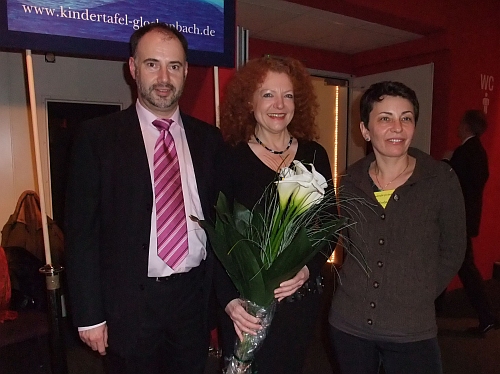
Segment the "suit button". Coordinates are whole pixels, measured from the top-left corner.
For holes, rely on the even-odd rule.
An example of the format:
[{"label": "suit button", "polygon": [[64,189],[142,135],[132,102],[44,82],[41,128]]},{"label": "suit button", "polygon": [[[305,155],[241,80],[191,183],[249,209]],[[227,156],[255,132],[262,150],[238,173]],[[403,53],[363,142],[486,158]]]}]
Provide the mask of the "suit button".
[{"label": "suit button", "polygon": [[143,243],[141,248],[142,250],[146,250],[147,248],[146,249],[146,244]]},{"label": "suit button", "polygon": [[379,240],[379,245],[384,245],[385,244],[385,240],[382,238],[380,239]]},{"label": "suit button", "polygon": [[378,281],[374,281],[376,282],[373,282],[373,287],[375,288],[379,288],[379,284],[380,285]]},{"label": "suit button", "polygon": [[393,198],[395,201],[399,201],[400,198],[398,194],[394,194]]},{"label": "suit button", "polygon": [[373,325],[373,323],[372,319],[368,319],[367,321],[368,325]]},{"label": "suit button", "polygon": [[384,264],[383,263],[382,261],[378,261],[377,264],[378,267],[381,268],[382,268]]},{"label": "suit button", "polygon": [[371,308],[375,308],[376,306],[375,302],[370,302],[370,306]]},{"label": "suit button", "polygon": [[141,285],[140,283],[139,288],[141,291],[144,291],[145,287],[142,283]]}]

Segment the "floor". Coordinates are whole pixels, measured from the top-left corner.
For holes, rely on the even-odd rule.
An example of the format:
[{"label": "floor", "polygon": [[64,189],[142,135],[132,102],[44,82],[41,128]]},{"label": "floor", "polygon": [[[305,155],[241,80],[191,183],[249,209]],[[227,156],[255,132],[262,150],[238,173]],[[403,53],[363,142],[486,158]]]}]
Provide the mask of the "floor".
[{"label": "floor", "polygon": [[[468,327],[474,326],[477,322],[463,290],[457,290],[447,293],[442,313],[438,318],[439,333],[438,337],[442,352],[444,374],[500,374],[500,330],[491,331],[483,338],[469,336],[465,331]],[[0,374],[46,374],[48,365],[48,348],[47,341],[43,342],[34,339],[26,342],[18,343],[9,347],[0,349]],[[67,333],[66,340],[68,374],[103,374],[102,364],[99,356],[85,347],[75,338],[74,333]],[[330,364],[324,348],[324,339],[323,335],[325,319],[319,321],[315,336],[314,343],[310,348],[303,374],[333,374],[337,373]],[[486,282],[487,291],[491,298],[497,313],[500,309],[500,281],[492,279]],[[208,362],[206,374],[215,374],[220,372],[216,355],[212,352]]]}]

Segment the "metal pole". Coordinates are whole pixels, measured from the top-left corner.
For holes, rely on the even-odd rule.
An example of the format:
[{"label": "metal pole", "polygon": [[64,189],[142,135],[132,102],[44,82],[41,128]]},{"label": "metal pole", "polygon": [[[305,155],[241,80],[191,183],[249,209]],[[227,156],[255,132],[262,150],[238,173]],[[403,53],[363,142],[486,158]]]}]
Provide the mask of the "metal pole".
[{"label": "metal pole", "polygon": [[39,135],[36,111],[36,99],[34,83],[33,65],[32,61],[31,50],[26,50],[26,62],[29,93],[32,125],[33,129],[34,144],[36,168],[36,175],[40,204],[46,263],[40,270],[46,277],[48,304],[48,309],[50,332],[52,374],[67,374],[66,352],[61,328],[62,324],[61,288],[59,276],[63,268],[61,267],[54,268],[52,265],[45,201],[45,194],[42,173]]},{"label": "metal pole", "polygon": [[216,126],[220,128],[220,111],[219,82],[219,70],[218,66],[214,66],[213,68],[214,74],[214,90],[215,108],[215,112]]},{"label": "metal pole", "polygon": [[46,280],[48,307],[50,332],[51,362],[51,374],[68,374],[66,352],[62,328],[62,314],[61,295],[60,274],[63,270],[61,266],[54,267],[48,264],[41,268],[40,267],[40,272],[46,276]]}]

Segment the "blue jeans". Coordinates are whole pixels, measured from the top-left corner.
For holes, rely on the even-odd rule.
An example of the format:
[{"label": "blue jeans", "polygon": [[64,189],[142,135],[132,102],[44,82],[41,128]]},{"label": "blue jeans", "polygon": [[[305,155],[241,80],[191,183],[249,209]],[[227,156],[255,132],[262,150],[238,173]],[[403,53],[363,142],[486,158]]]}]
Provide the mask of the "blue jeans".
[{"label": "blue jeans", "polygon": [[330,326],[330,336],[331,344],[334,356],[340,368],[341,374],[377,374],[382,365],[386,374],[443,374],[441,359],[440,350],[437,338],[407,343],[397,343],[363,339],[343,332]]}]

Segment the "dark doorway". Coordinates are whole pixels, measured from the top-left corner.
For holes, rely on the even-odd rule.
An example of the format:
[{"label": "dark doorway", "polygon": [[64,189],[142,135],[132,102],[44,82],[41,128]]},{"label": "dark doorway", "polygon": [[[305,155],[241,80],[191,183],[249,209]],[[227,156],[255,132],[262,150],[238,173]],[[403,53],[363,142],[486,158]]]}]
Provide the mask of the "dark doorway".
[{"label": "dark doorway", "polygon": [[51,184],[53,218],[64,233],[64,207],[68,165],[73,137],[80,123],[86,120],[119,111],[122,105],[116,104],[106,104],[77,102],[47,101],[50,164]]}]

